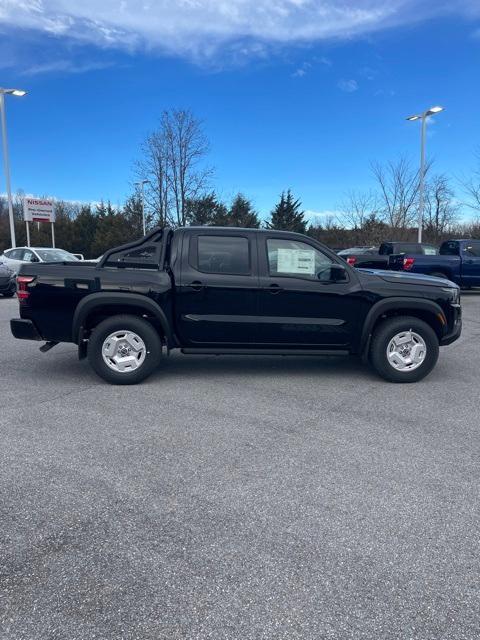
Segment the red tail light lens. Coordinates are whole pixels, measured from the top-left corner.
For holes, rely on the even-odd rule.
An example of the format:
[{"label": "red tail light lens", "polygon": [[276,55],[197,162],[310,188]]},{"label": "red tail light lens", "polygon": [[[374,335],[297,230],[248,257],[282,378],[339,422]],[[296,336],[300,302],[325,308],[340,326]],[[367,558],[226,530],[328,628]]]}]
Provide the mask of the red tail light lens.
[{"label": "red tail light lens", "polygon": [[28,285],[32,283],[35,279],[35,277],[27,276],[17,276],[17,297],[20,303],[21,303],[27,300],[30,294],[28,287]]},{"label": "red tail light lens", "polygon": [[347,258],[347,262],[350,266],[354,266],[356,262],[356,258],[352,256],[351,256]]},{"label": "red tail light lens", "polygon": [[403,263],[403,270],[410,270],[413,266],[415,261],[414,258],[404,258]]}]

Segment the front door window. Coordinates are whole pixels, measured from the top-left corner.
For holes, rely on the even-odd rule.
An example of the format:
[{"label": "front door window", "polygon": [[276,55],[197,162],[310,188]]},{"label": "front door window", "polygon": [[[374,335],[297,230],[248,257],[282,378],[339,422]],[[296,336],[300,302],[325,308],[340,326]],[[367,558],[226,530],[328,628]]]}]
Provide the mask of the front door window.
[{"label": "front door window", "polygon": [[308,244],[300,241],[277,239],[267,239],[268,265],[270,276],[275,277],[286,277],[301,278],[311,280],[329,281],[331,278],[331,268],[333,261],[327,256],[320,251]]}]

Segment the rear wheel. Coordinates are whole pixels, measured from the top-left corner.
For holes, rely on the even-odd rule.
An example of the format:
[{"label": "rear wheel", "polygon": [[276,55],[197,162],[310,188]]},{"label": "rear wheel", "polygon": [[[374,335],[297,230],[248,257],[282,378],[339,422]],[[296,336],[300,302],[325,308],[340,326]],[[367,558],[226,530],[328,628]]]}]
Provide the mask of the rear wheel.
[{"label": "rear wheel", "polygon": [[439,353],[439,344],[437,335],[427,323],[415,317],[404,316],[387,319],[379,325],[374,334],[372,340],[370,354],[370,360],[377,373],[385,379],[394,382],[415,382],[422,379],[431,372],[437,362]]},{"label": "rear wheel", "polygon": [[12,291],[4,292],[3,295],[6,298],[10,298],[14,296],[15,294],[15,290],[10,290]]},{"label": "rear wheel", "polygon": [[156,330],[143,318],[127,315],[119,315],[107,319],[100,323],[93,331],[88,343],[87,355],[91,366],[98,375],[111,384],[135,384],[141,382],[151,374],[158,365],[161,355],[161,340]]}]

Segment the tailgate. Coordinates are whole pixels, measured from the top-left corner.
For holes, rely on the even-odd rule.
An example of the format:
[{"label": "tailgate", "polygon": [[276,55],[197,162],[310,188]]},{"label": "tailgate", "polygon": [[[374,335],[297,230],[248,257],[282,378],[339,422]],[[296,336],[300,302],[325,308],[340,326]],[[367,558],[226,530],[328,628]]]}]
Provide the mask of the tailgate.
[{"label": "tailgate", "polygon": [[393,270],[400,271],[398,270],[403,270],[404,265],[404,261],[408,256],[405,254],[393,254],[389,256],[388,267],[388,269]]}]

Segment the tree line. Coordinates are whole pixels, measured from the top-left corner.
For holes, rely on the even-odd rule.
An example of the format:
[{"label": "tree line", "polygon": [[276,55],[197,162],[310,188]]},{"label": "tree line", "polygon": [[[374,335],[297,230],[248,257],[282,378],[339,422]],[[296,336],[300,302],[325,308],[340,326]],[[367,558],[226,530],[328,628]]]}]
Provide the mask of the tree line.
[{"label": "tree line", "polygon": [[[416,240],[419,202],[419,174],[405,157],[384,164],[371,163],[373,188],[367,192],[352,190],[345,192],[335,214],[308,219],[298,198],[288,188],[282,193],[266,219],[262,218],[249,198],[239,192],[230,203],[225,203],[212,187],[213,170],[207,163],[209,144],[200,121],[189,110],[173,110],[162,113],[158,128],[147,136],[141,148],[141,156],[134,168],[136,179],[145,181],[145,212],[148,228],[159,226],[206,225],[277,229],[306,233],[334,248],[362,245],[375,245],[384,240]],[[55,245],[72,252],[84,254],[88,258],[97,257],[110,248],[142,236],[142,203],[139,191],[135,191],[122,206],[114,206],[108,201],[95,204],[84,204],[56,201]],[[435,173],[433,164],[427,165],[423,229],[425,241],[435,243],[452,236],[480,237],[480,154],[477,155],[477,167],[468,178],[453,181],[448,175]],[[30,227],[32,246],[50,246],[50,225],[32,223]],[[26,231],[23,219],[21,194],[17,194],[14,204],[17,245],[26,245]],[[4,197],[0,197],[0,252],[9,246],[8,208]],[[471,223],[461,223],[462,214],[468,209],[473,215]]]}]

